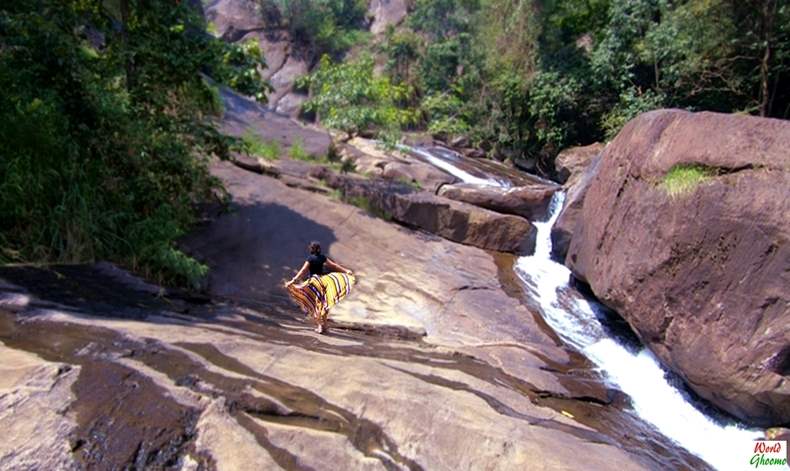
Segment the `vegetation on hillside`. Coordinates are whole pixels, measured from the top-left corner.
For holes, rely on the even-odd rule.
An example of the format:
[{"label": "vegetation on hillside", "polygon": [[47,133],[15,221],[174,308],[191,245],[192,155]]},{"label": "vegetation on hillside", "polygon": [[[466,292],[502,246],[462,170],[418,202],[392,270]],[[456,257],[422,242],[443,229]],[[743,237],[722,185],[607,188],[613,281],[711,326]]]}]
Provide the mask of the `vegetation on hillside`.
[{"label": "vegetation on hillside", "polygon": [[353,134],[365,130],[376,129],[385,139],[404,127],[417,122],[416,112],[406,106],[414,92],[408,84],[394,84],[387,76],[379,76],[374,73],[374,65],[372,56],[366,55],[341,63],[333,63],[325,54],[314,72],[300,81],[299,86],[312,89],[314,97],[305,104],[304,111],[315,113],[324,125]]},{"label": "vegetation on hillside", "polygon": [[262,13],[269,27],[281,27],[287,30],[295,43],[301,44],[304,52],[313,56],[317,59],[326,54],[333,58],[339,58],[354,45],[365,41],[368,36],[365,26],[367,0],[259,0]]},{"label": "vegetation on hillside", "polygon": [[15,0],[0,7],[0,149],[0,262],[84,262],[100,259],[115,260],[167,283],[196,283],[207,269],[178,250],[174,243],[194,221],[196,204],[207,200],[220,185],[208,174],[205,158],[210,155],[226,156],[232,141],[215,130],[210,119],[220,106],[217,90],[206,77],[234,84],[245,93],[263,98],[266,86],[256,71],[263,64],[257,47],[228,45],[205,34],[202,19],[194,14],[186,2]]},{"label": "vegetation on hillside", "polygon": [[[563,147],[607,139],[617,133],[624,123],[643,111],[664,107],[744,113],[790,119],[790,4],[777,0],[414,0],[407,23],[389,31],[376,52],[384,55],[384,76],[376,79],[363,74],[346,74],[345,91],[378,81],[390,87],[403,87],[410,92],[381,106],[401,108],[416,120],[356,120],[356,130],[392,132],[393,127],[427,129],[440,136],[466,135],[493,157],[517,161],[551,174],[554,158]],[[344,93],[333,86],[312,87],[314,99],[306,106],[321,109],[320,118],[342,115],[356,95],[338,100]],[[367,109],[376,109],[375,95],[368,94],[365,99]],[[333,63],[338,75],[349,64]],[[324,121],[337,128],[337,118]],[[319,74],[328,74],[323,63]]]},{"label": "vegetation on hillside", "polygon": [[[565,146],[607,139],[639,112],[662,106],[790,118],[790,4],[780,0],[413,0],[407,22],[388,31],[376,44],[367,44],[366,0],[257,0],[270,25],[286,29],[315,62],[314,72],[299,83],[312,93],[304,107],[326,125],[353,133],[372,133],[392,143],[403,129],[424,129],[446,138],[462,135],[492,156],[552,172],[554,155]],[[221,189],[206,169],[207,156],[225,157],[238,142],[219,133],[212,122],[222,106],[215,83],[225,83],[264,102],[268,86],[261,78],[262,57],[255,41],[230,46],[206,33],[207,26],[186,1],[106,0],[17,0],[0,6],[0,230],[0,262],[80,262],[102,259],[115,260],[167,283],[197,283],[206,268],[179,251],[174,244],[196,218],[196,208]],[[280,157],[279,145],[247,138],[239,143],[264,158]],[[668,176],[668,192],[699,180],[699,171],[684,171]],[[288,147],[291,158],[306,158],[299,143]]]}]

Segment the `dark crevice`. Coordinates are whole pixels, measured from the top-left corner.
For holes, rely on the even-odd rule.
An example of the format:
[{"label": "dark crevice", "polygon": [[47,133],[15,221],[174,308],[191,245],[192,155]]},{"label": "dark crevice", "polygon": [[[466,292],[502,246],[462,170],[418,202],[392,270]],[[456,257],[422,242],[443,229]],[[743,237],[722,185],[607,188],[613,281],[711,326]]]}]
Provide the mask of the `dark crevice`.
[{"label": "dark crevice", "polygon": [[368,420],[357,416],[346,410],[331,404],[312,392],[271,377],[260,374],[236,360],[223,354],[213,346],[202,344],[178,344],[220,367],[257,380],[250,383],[252,387],[283,402],[288,407],[302,412],[285,416],[286,420],[273,420],[277,416],[270,414],[261,416],[272,421],[343,434],[354,447],[366,456],[380,461],[387,469],[400,469],[404,467],[411,470],[423,470],[416,462],[400,454],[396,443],[384,433],[381,427]]},{"label": "dark crevice", "polygon": [[598,443],[613,444],[611,440],[606,436],[598,432],[579,427],[575,427],[552,419],[546,419],[529,415],[519,412],[490,395],[481,391],[475,389],[464,383],[450,380],[433,375],[426,375],[395,367],[390,367],[400,372],[414,377],[431,384],[456,391],[463,391],[474,395],[486,402],[493,410],[502,415],[525,421],[530,425],[538,426],[562,431],[570,434],[589,442]]}]

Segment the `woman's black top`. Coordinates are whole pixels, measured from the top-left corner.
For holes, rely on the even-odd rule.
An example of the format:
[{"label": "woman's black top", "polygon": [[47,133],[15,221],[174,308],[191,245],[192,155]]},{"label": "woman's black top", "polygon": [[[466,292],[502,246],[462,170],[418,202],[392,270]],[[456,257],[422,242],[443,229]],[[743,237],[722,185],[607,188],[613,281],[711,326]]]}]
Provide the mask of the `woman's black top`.
[{"label": "woman's black top", "polygon": [[308,256],[307,261],[309,265],[309,272],[311,276],[316,275],[320,276],[324,274],[323,268],[324,264],[328,258],[322,254],[312,254]]}]

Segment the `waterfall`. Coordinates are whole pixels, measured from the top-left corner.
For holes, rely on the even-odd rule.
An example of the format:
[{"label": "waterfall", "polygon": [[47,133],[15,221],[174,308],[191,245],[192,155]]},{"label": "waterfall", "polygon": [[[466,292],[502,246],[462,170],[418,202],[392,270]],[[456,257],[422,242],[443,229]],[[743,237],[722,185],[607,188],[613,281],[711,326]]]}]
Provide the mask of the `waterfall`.
[{"label": "waterfall", "polygon": [[735,425],[723,425],[716,422],[699,410],[674,386],[667,380],[666,373],[654,356],[645,347],[634,353],[613,338],[603,326],[596,312],[600,307],[582,297],[569,287],[570,273],[568,268],[551,260],[551,229],[561,210],[565,194],[559,192],[554,195],[550,207],[550,216],[547,221],[534,223],[537,229],[535,255],[521,257],[516,261],[515,270],[531,295],[538,303],[544,319],[566,343],[574,347],[595,363],[606,380],[629,396],[635,413],[667,437],[701,458],[719,470],[742,469],[748,457],[745,453],[749,443],[762,435],[759,431],[746,430]]},{"label": "waterfall", "polygon": [[465,183],[475,184],[481,186],[486,186],[505,187],[510,185],[503,182],[489,178],[483,178],[475,176],[459,168],[446,160],[436,156],[430,152],[421,148],[404,146],[398,146],[402,149],[416,154],[429,163],[454,176]]},{"label": "waterfall", "polygon": [[[564,192],[556,192],[551,201],[548,221],[533,222],[537,229],[536,246],[534,255],[518,258],[514,268],[529,294],[538,303],[542,315],[551,328],[568,344],[583,354],[595,364],[607,383],[629,395],[635,414],[667,437],[719,470],[741,469],[747,464],[749,443],[763,435],[758,431],[744,429],[734,424],[719,424],[696,408],[685,395],[668,381],[667,374],[653,355],[641,346],[635,353],[611,336],[599,319],[600,305],[586,299],[569,286],[571,273],[567,267],[551,260],[551,229],[560,213],[565,197]],[[500,182],[471,175],[456,167],[451,163],[423,149],[408,148],[429,162],[466,182],[486,186],[508,187]]]}]

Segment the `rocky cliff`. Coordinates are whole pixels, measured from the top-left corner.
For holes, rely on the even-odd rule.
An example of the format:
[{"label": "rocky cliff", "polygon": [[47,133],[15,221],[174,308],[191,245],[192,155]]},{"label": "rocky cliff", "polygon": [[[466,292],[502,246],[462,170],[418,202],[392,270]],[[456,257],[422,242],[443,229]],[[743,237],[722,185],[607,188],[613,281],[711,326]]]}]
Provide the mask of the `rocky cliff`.
[{"label": "rocky cliff", "polygon": [[630,122],[606,148],[589,185],[565,261],[577,277],[588,282],[595,294],[626,319],[639,336],[669,367],[683,376],[693,390],[735,416],[756,424],[781,424],[790,422],[790,243],[790,125],[786,121],[731,115],[664,110],[647,113]]},{"label": "rocky cliff", "polygon": [[[586,361],[564,347],[524,305],[508,259],[373,218],[360,209],[227,164],[218,164],[212,172],[224,181],[235,200],[232,209],[188,237],[184,246],[211,265],[211,300],[190,298],[151,286],[107,266],[12,267],[0,269],[0,426],[14,438],[0,442],[0,468],[11,469],[161,468],[166,469],[514,469],[707,469],[705,465],[631,415],[620,393],[608,389]],[[334,259],[355,269],[360,280],[353,293],[332,313],[329,335],[317,336],[281,287],[302,262],[307,241],[319,239]]]}]

